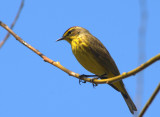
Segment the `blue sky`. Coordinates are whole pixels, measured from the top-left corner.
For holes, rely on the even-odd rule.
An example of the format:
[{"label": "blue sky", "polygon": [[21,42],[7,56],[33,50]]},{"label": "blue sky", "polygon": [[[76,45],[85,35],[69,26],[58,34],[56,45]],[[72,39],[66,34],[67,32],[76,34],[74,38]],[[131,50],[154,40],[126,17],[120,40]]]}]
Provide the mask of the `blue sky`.
[{"label": "blue sky", "polygon": [[[47,56],[55,61],[59,61],[65,67],[79,74],[91,74],[80,65],[72,54],[70,45],[66,41],[56,42],[57,39],[60,38],[67,29],[72,26],[80,26],[86,28],[104,44],[111,54],[115,61],[121,73],[129,71],[137,67],[138,65],[138,43],[140,20],[140,9],[138,0],[134,0],[130,1],[126,0],[98,0],[83,0],[79,1],[71,0],[45,0],[47,1],[26,0],[20,16],[13,30],[23,39]],[[44,62],[41,58],[17,41],[11,36],[0,51],[0,117],[62,117],[66,116],[73,117],[98,117],[96,116],[104,117],[108,116],[115,117],[120,115],[124,117],[132,116],[121,95],[108,85],[100,85],[94,89],[90,83],[79,85],[77,79],[68,75],[62,71],[49,64]],[[148,16],[146,38],[146,60],[156,55],[160,52],[160,32],[160,17],[159,13],[160,9],[160,0],[155,0],[153,1],[147,1],[147,6]],[[143,71],[144,75],[142,106],[139,110],[143,107],[155,89],[159,82],[160,63],[158,61]],[[18,10],[21,0],[12,1],[12,0],[1,1],[0,14],[0,20],[9,25],[11,24]],[[127,79],[123,80],[127,90],[135,103],[136,87],[136,80],[138,74]],[[160,101],[158,101],[160,94],[158,94],[154,101],[145,114],[145,117],[156,116],[160,116],[158,109],[160,106]],[[7,33],[4,29],[0,28],[1,41]]]}]

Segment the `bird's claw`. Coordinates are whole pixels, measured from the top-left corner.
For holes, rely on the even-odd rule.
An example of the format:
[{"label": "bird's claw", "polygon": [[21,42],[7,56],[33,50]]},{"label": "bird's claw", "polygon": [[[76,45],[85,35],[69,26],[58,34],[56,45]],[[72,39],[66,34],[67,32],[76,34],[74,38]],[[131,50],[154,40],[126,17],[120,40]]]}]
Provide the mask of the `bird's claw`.
[{"label": "bird's claw", "polygon": [[81,83],[86,83],[86,81],[79,79],[79,85],[81,85]]},{"label": "bird's claw", "polygon": [[79,76],[79,85],[81,85],[81,83],[86,83],[86,81],[85,80],[81,80],[85,77],[87,76],[83,74]]},{"label": "bird's claw", "polygon": [[91,78],[91,82],[93,86],[94,89],[97,85],[98,87],[98,84],[94,83],[94,80],[99,78],[93,78],[92,80]]},{"label": "bird's claw", "polygon": [[98,86],[98,84],[92,83],[94,89],[96,86]]},{"label": "bird's claw", "polygon": [[87,75],[83,74],[79,76],[80,80],[79,78],[79,83],[81,86],[81,83],[86,83],[86,81],[85,80],[81,80],[85,77],[94,77],[98,75]]},{"label": "bird's claw", "polygon": [[97,85],[98,87],[98,84],[94,83],[94,79],[98,79],[105,78],[107,77],[105,76],[106,74],[99,76],[97,75],[87,75],[83,74],[79,76],[79,83],[81,86],[81,83],[86,83],[86,81],[85,80],[81,80],[85,77],[94,77],[96,78],[92,78],[91,81],[93,85],[94,89]]},{"label": "bird's claw", "polygon": [[91,81],[94,89],[97,85],[98,87],[98,84],[94,83],[94,80],[97,79],[101,79],[106,78],[106,75],[108,74],[104,74],[100,76],[95,75],[96,77],[91,79]]}]

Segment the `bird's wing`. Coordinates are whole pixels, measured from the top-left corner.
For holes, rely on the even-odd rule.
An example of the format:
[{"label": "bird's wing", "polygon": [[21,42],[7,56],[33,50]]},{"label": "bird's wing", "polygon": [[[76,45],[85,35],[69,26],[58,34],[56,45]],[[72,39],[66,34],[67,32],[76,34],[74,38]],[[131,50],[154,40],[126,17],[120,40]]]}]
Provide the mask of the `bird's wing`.
[{"label": "bird's wing", "polygon": [[90,46],[89,45],[89,49],[96,61],[98,61],[99,64],[103,66],[105,66],[103,67],[107,70],[111,70],[109,71],[114,74],[116,76],[120,74],[118,69],[113,59],[110,54],[104,46],[96,37],[87,35],[85,36],[90,36],[86,38],[91,40],[88,41],[88,42]]},{"label": "bird's wing", "polygon": [[[88,50],[91,52],[95,60],[106,69],[106,73],[108,73],[109,71],[109,77],[112,77],[119,75],[120,75],[120,73],[113,59],[110,54],[104,46],[96,37],[91,36],[86,39],[90,38],[90,41],[86,41],[91,44],[87,44],[90,45]],[[112,84],[110,84],[112,87],[118,91],[122,92],[125,95],[126,94],[124,85],[122,81],[123,80],[116,82],[115,82]],[[110,71],[113,74],[110,76]]]}]

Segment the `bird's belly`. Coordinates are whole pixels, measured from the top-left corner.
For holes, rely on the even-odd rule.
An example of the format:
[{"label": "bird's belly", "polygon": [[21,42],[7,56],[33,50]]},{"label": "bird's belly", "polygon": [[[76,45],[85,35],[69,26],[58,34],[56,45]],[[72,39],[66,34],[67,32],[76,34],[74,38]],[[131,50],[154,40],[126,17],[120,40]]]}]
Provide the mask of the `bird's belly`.
[{"label": "bird's belly", "polygon": [[76,58],[79,62],[84,68],[92,73],[97,75],[101,75],[106,74],[107,70],[105,70],[105,68],[101,65],[99,63],[93,55],[88,51],[83,48],[83,50],[81,46],[81,48],[76,47],[78,48],[74,49],[72,47],[73,54],[74,54]]}]

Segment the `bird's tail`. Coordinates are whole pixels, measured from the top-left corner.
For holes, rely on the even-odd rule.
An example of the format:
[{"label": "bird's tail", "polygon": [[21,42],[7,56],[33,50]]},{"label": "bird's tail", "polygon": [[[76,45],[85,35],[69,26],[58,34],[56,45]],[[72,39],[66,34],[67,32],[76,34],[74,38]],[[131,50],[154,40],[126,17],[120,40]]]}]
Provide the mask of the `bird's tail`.
[{"label": "bird's tail", "polygon": [[137,111],[137,109],[135,105],[129,95],[125,89],[125,93],[123,93],[121,92],[122,95],[124,99],[127,104],[127,106],[128,106],[131,113],[134,114],[134,111]]}]

